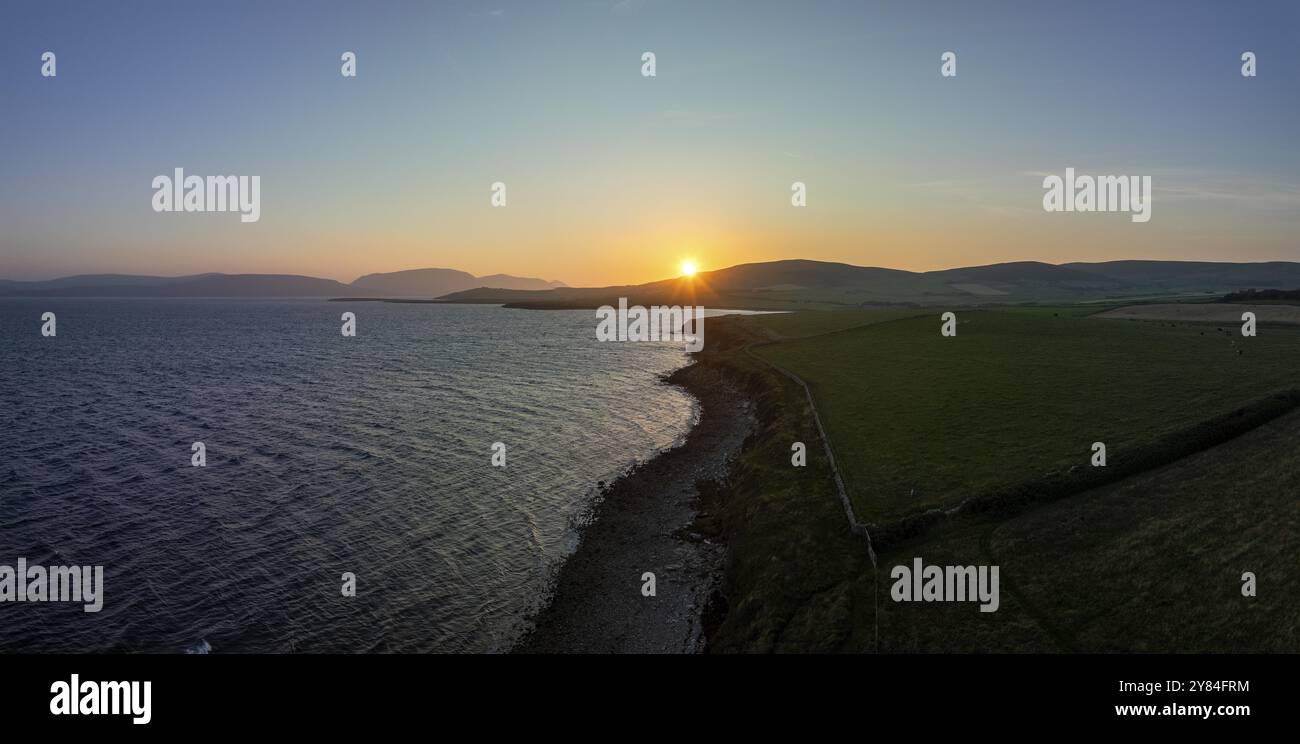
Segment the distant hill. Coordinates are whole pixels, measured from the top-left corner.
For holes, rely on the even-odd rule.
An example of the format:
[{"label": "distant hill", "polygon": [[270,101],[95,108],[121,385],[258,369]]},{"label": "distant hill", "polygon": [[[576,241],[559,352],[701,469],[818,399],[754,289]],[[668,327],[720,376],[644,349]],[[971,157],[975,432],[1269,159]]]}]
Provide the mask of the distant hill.
[{"label": "distant hill", "polygon": [[240,275],[207,274],[195,276],[170,278],[108,275],[79,276],[39,282],[18,282],[0,286],[0,296],[24,297],[318,297],[336,296],[348,292],[348,286],[332,280],[292,275]]},{"label": "distant hill", "polygon": [[[104,274],[76,275],[40,282],[31,283],[47,288],[91,286],[108,286],[131,287],[156,286],[168,283],[200,279],[220,275],[212,274],[206,274],[176,277],[164,277],[141,275]],[[29,284],[24,282],[11,282],[15,284]]]},{"label": "distant hill", "polygon": [[435,298],[449,293],[482,287],[505,289],[542,290],[565,286],[563,283],[498,274],[478,278],[466,272],[449,269],[428,268],[385,273],[370,274],[359,278],[351,284],[353,289],[380,296],[391,296]]},{"label": "distant hill", "polygon": [[492,288],[536,290],[567,287],[563,282],[553,280],[549,281],[538,279],[517,277],[503,274],[495,274],[476,278],[478,286]]},{"label": "distant hill", "polygon": [[296,275],[242,274],[236,275],[214,273],[179,277],[166,277],[106,274],[70,276],[52,280],[31,282],[0,280],[0,296],[26,297],[337,297],[361,293],[369,296],[434,298],[451,292],[480,287],[539,289],[562,287],[562,283],[499,274],[480,278],[468,273],[449,269],[421,269],[399,272],[366,275],[349,285],[332,280]]},{"label": "distant hill", "polygon": [[476,289],[446,295],[445,302],[496,303],[535,308],[588,308],[615,303],[623,296],[632,304],[651,305],[701,304],[718,308],[773,309],[830,308],[882,304],[928,305],[963,305],[1001,303],[1066,303],[1154,297],[1218,295],[1247,288],[1300,287],[1300,263],[1280,262],[1250,264],[1162,261],[1125,261],[1056,265],[1039,262],[1014,262],[927,272],[915,272],[804,260],[790,260],[741,265],[699,274],[692,279],[677,278],[639,285],[596,288],[566,288],[529,292]]},{"label": "distant hill", "polygon": [[860,304],[940,301],[962,294],[925,275],[900,270],[805,260],[785,260],[739,265],[725,269],[700,273],[690,279],[678,278],[644,284],[589,288],[561,288],[531,292],[476,289],[444,296],[445,301],[469,303],[504,303],[519,307],[550,308],[587,308],[616,303],[619,297],[627,297],[632,304],[701,304],[707,307],[730,307],[762,309],[817,308]]},{"label": "distant hill", "polygon": [[1235,263],[1125,260],[1100,263],[1071,263],[1063,266],[1132,285],[1138,285],[1160,291],[1210,293],[1255,288],[1300,288],[1300,263],[1288,262]]},{"label": "distant hill", "polygon": [[1045,285],[1061,285],[1087,287],[1094,287],[1099,285],[1120,286],[1121,282],[1103,275],[1086,271],[1074,267],[1087,265],[1062,266],[1040,262],[1022,261],[928,272],[928,276],[939,278],[947,282],[976,282],[1017,285],[1029,283]]},{"label": "distant hill", "polygon": [[721,270],[700,273],[700,277],[718,291],[757,291],[821,287],[878,287],[883,289],[897,283],[914,280],[921,275],[897,269],[853,266],[848,264],[807,260],[782,260],[769,262],[744,264]]},{"label": "distant hill", "polygon": [[332,280],[293,275],[223,275],[219,274],[159,285],[151,288],[157,292],[154,296],[177,297],[305,297],[328,296],[347,289],[346,285]]},{"label": "distant hill", "polygon": [[499,274],[481,277],[451,269],[430,268],[364,275],[351,284],[298,275],[210,274],[173,278],[130,275],[82,275],[41,282],[0,281],[0,296],[57,297],[357,297],[433,299],[462,303],[487,303],[536,308],[592,308],[627,298],[631,304],[654,305],[698,304],[716,308],[771,309],[826,309],[886,304],[922,306],[1024,303],[1065,303],[1179,297],[1215,297],[1244,290],[1293,289],[1300,287],[1300,262],[1230,263],[1159,261],[1121,261],[1056,265],[1039,262],[1014,262],[922,272],[807,260],[784,260],[747,264],[644,284],[588,288],[571,288],[557,282]]}]

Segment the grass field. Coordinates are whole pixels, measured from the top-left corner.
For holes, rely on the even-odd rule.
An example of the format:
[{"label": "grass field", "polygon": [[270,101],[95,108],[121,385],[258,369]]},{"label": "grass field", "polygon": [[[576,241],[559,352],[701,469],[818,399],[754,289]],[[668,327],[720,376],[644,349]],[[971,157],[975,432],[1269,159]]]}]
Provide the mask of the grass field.
[{"label": "grass field", "polygon": [[[919,555],[929,563],[1000,565],[1002,606],[997,613],[981,614],[972,604],[893,604],[884,593],[879,604],[881,651],[960,650],[1202,652],[1295,652],[1300,650],[1300,579],[1289,537],[1300,532],[1300,456],[1291,444],[1300,436],[1300,412],[1293,412],[1227,443],[1122,482],[1028,510],[1008,519],[973,518],[881,556],[882,566],[906,562]],[[1258,595],[1243,597],[1241,575],[1248,570],[1257,576]],[[857,625],[873,625],[863,607]],[[871,650],[873,646],[861,638],[854,650]],[[869,579],[858,582],[866,592]]]},{"label": "grass field", "polygon": [[[754,347],[756,355],[802,377],[810,385],[859,516],[872,523],[887,523],[928,509],[951,507],[969,497],[1047,475],[1088,467],[1094,441],[1107,446],[1108,467],[1117,468],[1162,437],[1300,383],[1300,328],[1269,327],[1254,338],[1241,338],[1236,327],[1172,322],[1102,320],[1087,316],[1098,308],[959,310],[957,337],[941,337],[939,311],[909,318],[913,311],[859,311],[885,321],[852,329],[847,312],[764,317],[758,321],[777,335],[803,337]],[[813,337],[818,325],[832,333]]]},{"label": "grass field", "polygon": [[[989,543],[995,560],[1002,563],[1024,597],[1039,607],[1052,607],[1055,630],[1077,650],[1100,651],[1126,650],[1163,651],[1191,648],[1208,651],[1295,651],[1300,648],[1300,580],[1290,536],[1300,534],[1300,458],[1291,446],[1300,436],[1300,415],[1293,413],[1228,443],[1156,471],[1016,518],[994,530]],[[1242,574],[1253,571],[1262,589],[1255,598],[1242,597]]]},{"label": "grass field", "polygon": [[[1086,466],[1094,438],[1111,444],[1111,460],[1149,451],[1169,431],[1195,431],[1223,412],[1296,384],[1300,329],[1269,327],[1250,340],[1205,324],[1097,319],[1097,307],[961,312],[957,339],[940,338],[938,311],[884,309],[735,317],[720,322],[705,359],[726,369],[754,395],[760,423],[727,483],[717,484],[706,500],[706,522],[728,545],[723,618],[708,632],[712,651],[986,652],[1165,651],[1300,651],[1300,578],[1288,541],[1300,528],[1300,457],[1293,444],[1300,435],[1300,412],[1290,403],[1236,430],[1154,466],[1141,458],[1132,474],[1052,500],[1029,500],[1010,509],[954,512],[910,536],[877,542],[878,560],[873,566],[864,539],[850,532],[802,389],[765,360],[770,359],[808,379],[855,498],[882,520],[928,503],[950,504],[968,490],[963,484],[1031,483],[1044,468]],[[1001,572],[1000,608],[983,614],[973,602],[899,603],[890,600],[890,569],[919,557],[930,565],[997,565]],[[915,498],[881,498],[877,489],[912,482],[931,484]],[[808,443],[807,467],[791,467],[789,446],[794,440]],[[1241,574],[1255,572],[1259,596],[1243,598]]]},{"label": "grass field", "polygon": [[1215,323],[1228,327],[1239,328],[1242,323],[1241,317],[1243,312],[1254,312],[1259,323],[1281,323],[1300,324],[1300,306],[1283,302],[1261,303],[1254,304],[1198,303],[1130,305],[1113,309],[1098,316],[1102,318],[1177,321],[1182,322],[1189,321]]},{"label": "grass field", "polygon": [[766,363],[743,352],[747,346],[771,337],[759,326],[787,316],[732,316],[712,321],[701,362],[715,365],[746,390],[756,404],[757,430],[746,443],[727,482],[704,485],[700,529],[727,544],[727,557],[724,580],[725,609],[710,608],[717,626],[707,628],[711,652],[837,651],[843,648],[854,625],[850,590],[870,566],[865,543],[849,533],[826,460],[811,446],[807,468],[793,468],[789,462],[791,441],[818,442],[803,390]]},{"label": "grass field", "polygon": [[754,316],[747,319],[752,327],[759,329],[769,338],[775,340],[792,339],[820,335],[853,328],[912,317],[932,315],[931,311],[908,308],[874,308],[864,309],[841,310],[832,312],[821,311],[793,312]]}]

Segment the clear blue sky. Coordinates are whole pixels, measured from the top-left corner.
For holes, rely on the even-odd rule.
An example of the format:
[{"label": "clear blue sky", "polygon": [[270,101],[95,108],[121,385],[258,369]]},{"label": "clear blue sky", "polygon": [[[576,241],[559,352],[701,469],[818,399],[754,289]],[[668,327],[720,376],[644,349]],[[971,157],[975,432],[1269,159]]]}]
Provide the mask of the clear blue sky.
[{"label": "clear blue sky", "polygon": [[[918,269],[1025,259],[1056,262],[1140,257],[1222,260],[1300,260],[1300,146],[1300,2],[757,2],[648,0],[549,2],[4,2],[0,11],[0,278],[30,279],[77,273],[286,272],[351,280],[361,273],[431,266],[557,278],[576,285],[639,282],[670,276],[681,257],[694,257],[706,270],[744,261],[799,257]],[[1157,193],[1151,223],[1137,226],[1121,215],[1048,215],[1041,210],[1042,175],[1067,168],[1098,174],[1152,175]],[[244,225],[233,215],[156,214],[150,209],[151,179],[178,166],[198,175],[260,175],[263,219]],[[809,185],[809,207],[789,207],[789,186],[796,179]],[[488,188],[498,180],[510,189],[507,209],[491,209]],[[958,53],[958,77],[939,77],[940,54]],[[358,78],[339,76],[343,51],[358,53]],[[1240,76],[1240,54],[1258,54],[1259,77]],[[658,77],[640,77],[642,51],[657,53]],[[40,56],[57,53],[58,77],[40,77]]]}]

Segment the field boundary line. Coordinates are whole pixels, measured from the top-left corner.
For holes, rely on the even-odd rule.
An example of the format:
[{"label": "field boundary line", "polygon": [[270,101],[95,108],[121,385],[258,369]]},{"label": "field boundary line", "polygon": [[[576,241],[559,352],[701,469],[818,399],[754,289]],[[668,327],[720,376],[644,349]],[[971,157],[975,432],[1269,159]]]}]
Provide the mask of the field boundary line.
[{"label": "field boundary line", "polygon": [[928,313],[918,311],[916,314],[853,326],[811,335],[787,338],[772,338],[762,341],[752,341],[743,347],[744,353],[751,358],[784,374],[803,388],[813,417],[814,423],[822,442],[851,532],[865,538],[873,568],[878,568],[877,556],[869,530],[869,525],[857,518],[834,455],[831,441],[823,425],[810,386],[798,375],[769,360],[763,358],[753,352],[753,347],[824,337],[924,316]]},{"label": "field boundary line", "polygon": [[811,390],[807,383],[797,375],[768,360],[763,359],[751,351],[754,343],[744,346],[744,352],[753,359],[765,364],[787,376],[803,388],[810,408],[817,431],[822,440],[824,448],[845,514],[852,534],[860,536],[865,539],[869,557],[873,568],[873,606],[875,641],[875,650],[879,652],[879,569],[877,557],[867,525],[858,520],[836,463],[831,443],[822,424]]},{"label": "field boundary line", "polygon": [[[877,557],[867,525],[857,518],[836,462],[831,443],[823,425],[809,385],[799,376],[752,352],[752,347],[761,344],[751,343],[744,347],[745,353],[752,358],[767,365],[788,377],[802,387],[809,405],[818,434],[822,441],[841,503],[843,507],[851,532],[865,538],[869,556],[874,568],[878,568]],[[774,342],[761,342],[765,344]]]}]

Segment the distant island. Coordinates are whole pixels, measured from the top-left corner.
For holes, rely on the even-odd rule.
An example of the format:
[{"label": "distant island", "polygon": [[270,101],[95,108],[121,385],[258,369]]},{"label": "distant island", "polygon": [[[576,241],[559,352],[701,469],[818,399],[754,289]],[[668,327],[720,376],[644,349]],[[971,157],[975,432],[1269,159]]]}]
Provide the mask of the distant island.
[{"label": "distant island", "polygon": [[24,281],[0,280],[0,297],[198,297],[277,298],[334,297],[361,292],[377,298],[432,298],[455,292],[479,288],[506,290],[544,290],[565,287],[562,282],[497,274],[480,277],[458,270],[439,268],[427,268],[365,275],[348,284],[332,280],[296,275],[210,273],[190,276],[168,277],[110,274],[80,275],[44,281]]}]

